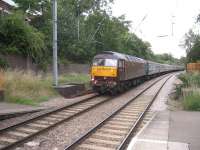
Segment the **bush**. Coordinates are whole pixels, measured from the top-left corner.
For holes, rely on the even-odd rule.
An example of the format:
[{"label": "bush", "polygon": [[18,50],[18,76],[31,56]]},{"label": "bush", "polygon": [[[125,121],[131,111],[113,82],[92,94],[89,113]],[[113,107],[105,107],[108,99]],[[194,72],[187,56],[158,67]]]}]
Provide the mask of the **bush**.
[{"label": "bush", "polygon": [[185,88],[186,87],[200,87],[200,74],[198,73],[184,73],[186,74],[181,74],[179,77],[179,78],[183,83]]},{"label": "bush", "polygon": [[196,111],[200,111],[200,94],[195,92],[191,94],[186,96],[187,97],[184,97],[183,103],[184,109],[189,110]]},{"label": "bush", "polygon": [[5,69],[9,67],[7,66],[9,66],[7,61],[5,59],[1,58],[0,59],[0,69]]},{"label": "bush", "polygon": [[175,90],[176,91],[174,97],[176,99],[177,99],[182,96],[182,89],[183,85],[176,85]]},{"label": "bush", "polygon": [[25,20],[26,16],[22,14],[24,13],[18,12],[13,12],[12,14],[4,16],[5,17],[0,17],[0,52],[1,54],[16,53],[26,56],[30,56],[36,63],[40,62],[43,57],[45,53],[45,48],[44,35],[28,24]]},{"label": "bush", "polygon": [[[200,84],[200,74],[198,73],[185,73],[180,75],[179,78],[183,83],[181,89],[176,89],[176,92],[180,94],[181,97],[182,95],[183,101],[183,105],[184,109],[188,110],[199,111],[200,111],[200,94],[199,90]],[[181,91],[181,95],[180,93]]]}]

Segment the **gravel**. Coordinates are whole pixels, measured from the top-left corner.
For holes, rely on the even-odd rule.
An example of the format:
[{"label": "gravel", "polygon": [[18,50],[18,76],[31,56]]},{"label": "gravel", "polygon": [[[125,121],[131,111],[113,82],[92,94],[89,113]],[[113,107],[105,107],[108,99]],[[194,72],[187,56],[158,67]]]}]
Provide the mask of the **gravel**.
[{"label": "gravel", "polygon": [[124,104],[130,99],[136,95],[142,89],[146,87],[156,80],[157,79],[153,79],[153,80],[146,82],[143,84],[129,91],[122,95],[117,97],[110,101],[100,106],[85,113],[59,125],[46,132],[42,134],[37,136],[30,141],[34,143],[39,143],[39,145],[33,146],[29,146],[26,144],[22,145],[22,146],[17,148],[17,149],[24,150],[61,150],[66,146],[71,143],[80,136],[87,132],[87,131],[95,126],[103,120],[108,117],[110,113],[115,111],[118,108]]},{"label": "gravel", "polygon": [[88,94],[83,96],[72,98],[67,99],[62,97],[55,98],[45,102],[41,103],[40,106],[45,107],[55,107],[55,106],[57,107],[65,105],[67,105],[77,102],[81,100],[84,100],[85,99],[93,96],[97,94],[95,94],[91,93],[93,94]]},{"label": "gravel", "polygon": [[61,97],[53,99],[47,102],[43,103],[41,103],[41,106],[49,107],[48,108],[44,110],[39,112],[33,113],[30,114],[30,113],[17,117],[16,117],[9,119],[4,120],[0,122],[0,130],[1,130],[9,126],[11,126],[19,123],[29,119],[34,118],[41,115],[51,111],[57,108],[57,107],[66,106],[72,104],[76,102],[81,101],[87,98],[94,96],[96,94],[87,94],[87,95],[74,98],[70,99],[66,99]]}]

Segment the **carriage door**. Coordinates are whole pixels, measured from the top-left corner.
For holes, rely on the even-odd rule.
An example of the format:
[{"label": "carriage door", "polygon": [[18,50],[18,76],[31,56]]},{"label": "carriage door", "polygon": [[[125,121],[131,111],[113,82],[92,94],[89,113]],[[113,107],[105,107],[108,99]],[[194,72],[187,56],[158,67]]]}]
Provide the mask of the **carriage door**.
[{"label": "carriage door", "polygon": [[121,58],[118,62],[118,75],[119,79],[118,77],[119,80],[124,80],[125,78],[125,61],[122,59]]}]

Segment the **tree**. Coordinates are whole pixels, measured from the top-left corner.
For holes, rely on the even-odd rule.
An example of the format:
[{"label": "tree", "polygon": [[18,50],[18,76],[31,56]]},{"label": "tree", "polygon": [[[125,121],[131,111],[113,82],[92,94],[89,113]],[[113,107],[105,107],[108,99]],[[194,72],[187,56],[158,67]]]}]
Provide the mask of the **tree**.
[{"label": "tree", "polygon": [[199,35],[196,34],[190,29],[188,33],[185,34],[185,38],[184,45],[183,45],[186,49],[186,53],[189,53],[193,45],[198,38],[200,38]]},{"label": "tree", "polygon": [[[126,20],[125,16],[113,17],[111,12],[110,5],[114,0],[58,0],[58,54],[60,62],[72,61],[78,63],[85,63],[90,62],[94,55],[98,53],[106,50],[110,50],[137,56],[146,59],[154,60],[155,56],[151,50],[151,45],[147,42],[142,40],[129,30],[130,26],[130,21]],[[43,61],[49,63],[52,53],[52,47],[51,43],[52,39],[52,29],[51,8],[51,4],[49,0],[14,0],[19,5],[19,9],[23,10],[25,18],[28,18],[29,22],[29,26],[36,31],[42,33],[45,46],[41,48],[45,55],[45,60]],[[40,58],[39,53],[37,54]]]},{"label": "tree", "polygon": [[33,15],[41,14],[49,7],[50,1],[51,0],[14,0],[14,2],[18,4],[20,10],[22,10],[27,13]]},{"label": "tree", "polygon": [[196,62],[200,60],[200,39],[198,40],[196,40],[190,51],[187,56],[187,61],[190,62]]},{"label": "tree", "polygon": [[0,18],[0,53],[3,54],[15,53],[26,56],[30,56],[35,62],[39,63],[45,54],[45,51],[44,35],[31,26],[27,23],[25,21],[25,17],[22,12],[16,12],[9,15]]},{"label": "tree", "polygon": [[186,62],[186,57],[181,57],[179,60],[180,63],[178,63],[183,65],[184,64],[185,65],[187,61]]},{"label": "tree", "polygon": [[[188,33],[185,34],[185,41],[184,45],[186,49],[187,56],[186,60],[188,61],[186,62],[195,62],[199,60],[200,60],[200,35],[198,34],[196,34],[190,29]],[[200,14],[199,14],[196,19],[196,23],[200,23]]]}]

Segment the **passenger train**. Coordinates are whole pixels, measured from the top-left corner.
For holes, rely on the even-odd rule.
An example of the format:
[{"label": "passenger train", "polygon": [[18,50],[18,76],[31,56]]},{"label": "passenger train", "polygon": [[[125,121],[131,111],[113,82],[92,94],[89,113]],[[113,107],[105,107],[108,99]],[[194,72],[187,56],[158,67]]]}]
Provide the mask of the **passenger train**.
[{"label": "passenger train", "polygon": [[179,71],[184,69],[184,67],[175,65],[162,64],[151,61],[145,60],[137,57],[119,53],[117,52],[110,51],[106,51],[96,55],[93,60],[93,63],[91,69],[91,82],[93,90],[99,93],[104,93],[108,92],[112,94],[120,93],[128,89],[133,86],[137,85],[142,82],[153,77],[154,77],[167,73],[175,71]]}]

